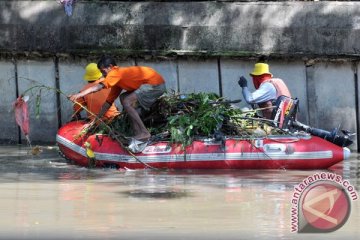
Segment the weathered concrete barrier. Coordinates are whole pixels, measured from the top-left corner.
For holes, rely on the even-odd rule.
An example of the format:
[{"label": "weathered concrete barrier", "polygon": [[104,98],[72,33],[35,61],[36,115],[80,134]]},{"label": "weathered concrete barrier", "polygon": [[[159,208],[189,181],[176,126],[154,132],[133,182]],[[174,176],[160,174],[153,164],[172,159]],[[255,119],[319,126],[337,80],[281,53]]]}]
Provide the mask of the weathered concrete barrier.
[{"label": "weathered concrete barrier", "polygon": [[359,42],[360,2],[259,2],[219,2],[215,1],[187,2],[162,2],[77,1],[71,17],[66,16],[61,5],[54,0],[49,1],[0,1],[2,12],[0,16],[0,51],[5,52],[36,51],[42,53],[72,53],[88,55],[105,51],[120,54],[141,55],[145,53],[158,55],[177,54],[191,54],[229,56],[255,56],[261,54],[269,54],[286,57],[293,56],[359,56],[360,43]]},{"label": "weathered concrete barrier", "polygon": [[[36,118],[35,110],[36,88],[26,93],[30,95],[31,129],[30,137],[34,142],[54,143],[57,128],[68,120],[71,113],[71,104],[65,96],[78,91],[84,83],[82,79],[83,70],[88,62],[95,61],[103,52],[110,53],[118,58],[119,65],[150,65],[164,75],[169,89],[186,93],[203,91],[217,93],[229,99],[241,99],[241,92],[236,80],[242,75],[248,76],[258,55],[267,55],[272,74],[284,79],[293,95],[300,99],[300,109],[299,120],[311,126],[330,130],[341,123],[343,128],[357,132],[359,117],[358,63],[359,53],[359,2],[129,2],[77,1],[72,17],[66,16],[62,7],[55,1],[0,1],[0,80],[1,97],[0,106],[0,142],[18,143],[22,137],[15,123],[11,104],[19,94],[36,85],[43,85],[60,89],[60,93],[49,90],[41,92],[40,118]],[[357,149],[357,144],[353,144],[353,149]],[[241,108],[247,104],[241,103]]]},{"label": "weathered concrete barrier", "polygon": [[[60,59],[55,61],[50,59],[45,61],[33,60],[19,60],[14,63],[2,60],[0,64],[1,75],[0,80],[3,101],[0,102],[0,112],[1,116],[0,123],[0,142],[17,142],[19,135],[11,108],[11,104],[16,98],[17,94],[27,93],[30,97],[29,103],[31,116],[30,133],[30,138],[37,142],[54,142],[58,126],[68,121],[72,112],[72,105],[66,97],[68,94],[77,92],[85,82],[82,79],[84,72],[84,68],[88,62],[83,59]],[[275,76],[284,79],[293,95],[300,99],[300,107],[299,120],[311,126],[330,130],[340,124],[343,128],[353,131],[357,131],[357,110],[356,100],[358,96],[354,68],[353,64],[347,62],[339,63],[320,62],[308,67],[301,61],[284,62],[275,60],[270,62],[271,71]],[[241,90],[237,83],[239,76],[244,75],[250,79],[248,73],[252,70],[254,62],[247,60],[232,60],[228,59],[210,60],[179,60],[157,61],[138,60],[136,64],[151,66],[161,73],[166,79],[168,89],[185,93],[198,92],[215,92],[229,99],[242,99]],[[40,116],[36,118],[36,97],[41,93]],[[40,92],[36,86],[44,86],[60,89],[61,95],[50,89],[44,89]],[[130,59],[126,61],[118,61],[119,65],[133,65],[134,61]],[[239,106],[244,108],[247,104],[242,102]],[[248,85],[253,89],[250,81]],[[34,90],[27,91],[30,87]]]}]

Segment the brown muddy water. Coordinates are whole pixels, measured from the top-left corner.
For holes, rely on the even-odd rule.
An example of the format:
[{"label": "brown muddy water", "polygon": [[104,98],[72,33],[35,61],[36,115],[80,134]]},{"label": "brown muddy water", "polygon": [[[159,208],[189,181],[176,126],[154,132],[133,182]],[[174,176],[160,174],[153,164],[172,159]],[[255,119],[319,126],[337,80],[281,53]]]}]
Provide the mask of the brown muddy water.
[{"label": "brown muddy water", "polygon": [[[114,169],[89,169],[72,165],[58,155],[57,147],[44,146],[41,154],[37,156],[30,155],[28,148],[23,146],[0,146],[0,239],[187,239],[342,239],[360,239],[360,200],[352,201],[349,218],[342,227],[332,233],[313,233],[301,234],[291,232],[291,201],[294,191],[294,187],[310,175],[324,170],[301,171],[273,170],[191,171],[156,171],[152,170],[130,171],[121,171]],[[352,154],[351,159],[334,166],[329,170],[347,179],[358,191],[360,186],[359,173],[359,154]]]}]

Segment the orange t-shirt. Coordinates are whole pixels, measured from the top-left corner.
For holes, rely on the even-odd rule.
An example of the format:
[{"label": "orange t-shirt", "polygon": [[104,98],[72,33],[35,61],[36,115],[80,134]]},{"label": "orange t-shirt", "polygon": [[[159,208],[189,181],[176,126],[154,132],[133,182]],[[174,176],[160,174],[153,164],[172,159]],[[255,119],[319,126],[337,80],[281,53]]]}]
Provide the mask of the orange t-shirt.
[{"label": "orange t-shirt", "polygon": [[113,102],[118,97],[122,90],[130,91],[134,91],[140,87],[143,84],[157,85],[162,84],[165,82],[161,75],[151,68],[150,67],[140,66],[122,67],[114,66],[108,74],[102,83],[105,88],[111,88],[111,91],[107,99],[109,103]]},{"label": "orange t-shirt", "polygon": [[[87,110],[96,115],[100,112],[102,106],[105,102],[110,92],[110,89],[103,89],[97,92],[91,93],[83,97],[78,99],[77,102],[87,107]],[[116,116],[120,114],[115,105],[113,104],[112,104],[108,111],[104,114],[103,118],[107,119],[111,119]],[[87,89],[103,81],[103,79],[101,79],[87,84],[80,90],[82,91]],[[80,112],[82,109],[78,104],[74,104],[74,112]],[[87,113],[88,118],[93,119],[96,117],[94,116],[88,112]]]}]

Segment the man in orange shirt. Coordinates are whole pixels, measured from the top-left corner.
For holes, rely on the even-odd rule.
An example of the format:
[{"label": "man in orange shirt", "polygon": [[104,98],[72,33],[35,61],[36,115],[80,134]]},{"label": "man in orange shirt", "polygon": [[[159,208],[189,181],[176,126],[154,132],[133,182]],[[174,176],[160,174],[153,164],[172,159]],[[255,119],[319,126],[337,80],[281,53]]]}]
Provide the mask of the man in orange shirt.
[{"label": "man in orange shirt", "polygon": [[[148,140],[151,136],[141,119],[136,109],[138,105],[145,110],[149,110],[152,105],[166,90],[165,82],[161,75],[151,68],[142,66],[121,67],[117,66],[115,60],[111,57],[107,56],[103,56],[99,61],[97,65],[105,77],[103,81],[77,94],[70,95],[70,100],[74,101],[79,98],[85,96],[90,93],[99,91],[104,88],[111,88],[110,93],[99,114],[100,116],[107,111],[116,98],[120,95],[120,100],[124,109],[128,114],[131,120],[134,133],[134,139],[142,141]],[[121,93],[124,89],[127,92]]]},{"label": "man in orange shirt", "polygon": [[[83,97],[77,99],[73,107],[74,112],[72,120],[75,120],[81,118],[80,114],[82,110],[86,107],[87,113],[87,117],[91,120],[95,119],[96,115],[100,113],[102,106],[106,100],[110,92],[110,89],[103,89],[103,90],[89,94]],[[96,63],[89,63],[85,69],[84,80],[89,82],[82,88],[80,92],[85,90],[103,81],[103,77],[102,74],[98,68]],[[113,103],[103,116],[103,120],[110,120],[120,114],[118,110]]]}]

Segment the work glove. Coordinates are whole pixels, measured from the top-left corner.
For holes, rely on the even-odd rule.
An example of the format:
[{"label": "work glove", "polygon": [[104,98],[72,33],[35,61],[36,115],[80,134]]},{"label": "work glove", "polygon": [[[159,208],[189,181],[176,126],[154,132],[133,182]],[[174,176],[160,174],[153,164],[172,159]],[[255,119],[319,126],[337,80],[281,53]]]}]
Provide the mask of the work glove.
[{"label": "work glove", "polygon": [[241,88],[247,87],[247,81],[245,77],[243,76],[241,76],[238,82],[238,84],[239,84]]}]

